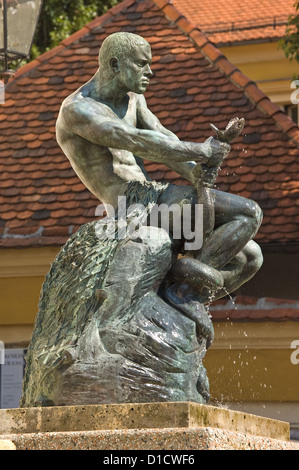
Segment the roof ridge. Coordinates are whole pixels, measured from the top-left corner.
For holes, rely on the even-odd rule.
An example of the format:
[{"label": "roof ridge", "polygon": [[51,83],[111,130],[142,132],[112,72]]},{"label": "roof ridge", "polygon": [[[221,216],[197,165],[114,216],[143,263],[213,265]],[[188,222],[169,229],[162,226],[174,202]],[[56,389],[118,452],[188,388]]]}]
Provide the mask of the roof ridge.
[{"label": "roof ridge", "polygon": [[[74,42],[90,32],[93,29],[101,25],[110,20],[124,9],[137,1],[135,0],[123,0],[122,2],[109,9],[107,12],[100,16],[98,16],[93,20],[60,42],[60,44],[49,50],[45,52],[32,61],[28,62],[28,63],[17,70],[14,80],[16,80],[21,77],[28,73],[34,69],[38,66],[47,61],[64,50],[68,47]],[[15,81],[11,81],[7,86],[8,86]]]},{"label": "roof ridge", "polygon": [[198,46],[209,61],[218,66],[226,75],[236,86],[243,88],[246,95],[264,114],[272,117],[276,124],[296,145],[299,149],[299,129],[292,119],[281,110],[278,105],[274,104],[266,94],[261,91],[256,83],[248,77],[226,58],[226,57],[209,39],[196,25],[192,23],[172,4],[172,0],[152,0],[155,5],[164,13],[166,17],[174,23],[194,44]]}]

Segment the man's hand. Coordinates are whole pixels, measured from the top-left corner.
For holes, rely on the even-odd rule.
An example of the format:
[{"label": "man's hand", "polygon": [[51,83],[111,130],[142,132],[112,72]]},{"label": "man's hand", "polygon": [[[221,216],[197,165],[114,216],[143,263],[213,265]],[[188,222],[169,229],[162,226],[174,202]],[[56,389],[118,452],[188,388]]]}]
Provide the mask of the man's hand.
[{"label": "man's hand", "polygon": [[217,140],[212,137],[210,137],[205,143],[209,144],[211,151],[211,155],[207,162],[205,163],[207,167],[211,168],[214,167],[219,167],[230,151],[231,148],[230,145],[224,142],[221,142]]},{"label": "man's hand", "polygon": [[219,167],[209,167],[205,164],[197,164],[194,168],[192,173],[194,179],[194,183],[197,187],[199,185],[207,187],[213,187],[216,181],[218,174]]},{"label": "man's hand", "polygon": [[221,142],[211,137],[204,142],[205,150],[209,157],[205,163],[197,163],[192,171],[193,182],[197,185],[199,184],[208,187],[213,187],[214,184],[217,178],[219,169],[224,159],[228,154],[231,148],[229,144]]}]

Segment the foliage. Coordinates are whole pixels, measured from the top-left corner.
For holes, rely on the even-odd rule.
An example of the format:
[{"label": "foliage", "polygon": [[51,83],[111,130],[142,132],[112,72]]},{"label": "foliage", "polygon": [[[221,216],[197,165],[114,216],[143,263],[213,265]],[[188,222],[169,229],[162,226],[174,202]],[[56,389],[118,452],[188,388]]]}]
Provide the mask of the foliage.
[{"label": "foliage", "polygon": [[297,0],[294,5],[296,13],[291,15],[288,20],[288,24],[285,37],[279,42],[279,46],[283,49],[286,56],[288,58],[292,61],[294,59],[299,62],[299,17],[298,13],[299,9],[299,0]]},{"label": "foliage", "polygon": [[100,15],[119,2],[119,0],[44,0],[42,9],[30,57],[35,58],[42,53],[56,46],[64,39],[81,28],[96,17]]}]

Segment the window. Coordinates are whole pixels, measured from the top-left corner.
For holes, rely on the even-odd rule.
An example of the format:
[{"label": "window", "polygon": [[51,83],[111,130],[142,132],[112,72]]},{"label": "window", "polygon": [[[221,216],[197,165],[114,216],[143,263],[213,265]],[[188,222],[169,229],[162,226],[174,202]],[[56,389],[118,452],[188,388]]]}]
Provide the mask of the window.
[{"label": "window", "polygon": [[284,111],[297,125],[298,123],[298,105],[294,104],[287,104],[289,105],[284,105]]}]

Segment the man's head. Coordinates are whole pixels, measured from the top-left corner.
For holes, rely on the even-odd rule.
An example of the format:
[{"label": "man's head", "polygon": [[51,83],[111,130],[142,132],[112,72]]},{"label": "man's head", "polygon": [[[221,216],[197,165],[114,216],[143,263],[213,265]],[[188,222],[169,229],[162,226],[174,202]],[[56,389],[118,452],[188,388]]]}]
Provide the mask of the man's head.
[{"label": "man's head", "polygon": [[149,43],[142,37],[132,33],[120,32],[109,35],[103,42],[99,54],[99,61],[101,74],[107,78],[117,77],[124,86],[128,88],[128,91],[133,91],[137,93],[143,93],[147,86],[152,75],[150,67],[151,61],[151,49]]}]

